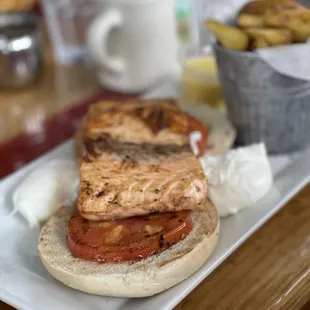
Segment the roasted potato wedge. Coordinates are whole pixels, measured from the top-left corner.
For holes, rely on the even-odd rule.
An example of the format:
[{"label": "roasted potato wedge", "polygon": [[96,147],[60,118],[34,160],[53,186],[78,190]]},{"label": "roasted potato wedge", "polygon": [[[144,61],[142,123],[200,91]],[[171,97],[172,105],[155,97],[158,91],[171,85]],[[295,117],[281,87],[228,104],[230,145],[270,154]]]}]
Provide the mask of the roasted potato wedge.
[{"label": "roasted potato wedge", "polygon": [[247,3],[242,9],[241,9],[239,14],[248,14],[261,15],[265,13],[269,10],[277,10],[286,9],[297,10],[295,9],[302,10],[306,10],[306,8],[296,2],[292,0],[258,0]]},{"label": "roasted potato wedge", "polygon": [[293,37],[294,42],[301,43],[305,43],[308,39],[310,36],[310,22],[306,23],[298,21],[300,20],[295,20],[294,19],[287,21],[286,26],[286,27],[291,30]]},{"label": "roasted potato wedge", "polygon": [[292,35],[290,30],[283,28],[277,28],[279,29],[271,28],[247,28],[249,29],[245,29],[246,33],[251,37],[255,39],[259,37],[263,38],[267,43],[268,45],[273,46],[284,45],[292,43],[293,41]]},{"label": "roasted potato wedge", "polygon": [[264,15],[264,21],[267,26],[276,27],[284,27],[286,26],[288,21],[297,20],[300,22],[310,22],[310,10],[299,11],[289,10],[282,10],[284,11],[270,12],[269,12]]},{"label": "roasted potato wedge", "polygon": [[269,46],[267,42],[263,37],[259,36],[255,37],[252,41],[251,46],[251,50],[262,49],[260,48],[265,48],[269,47]]},{"label": "roasted potato wedge", "polygon": [[273,27],[282,27],[286,28],[290,30],[293,36],[293,41],[300,43],[306,42],[310,35],[310,11],[290,11],[287,10],[278,12],[265,15],[265,21],[266,25]]},{"label": "roasted potato wedge", "polygon": [[267,27],[285,27],[286,22],[286,18],[287,19],[285,15],[281,14],[282,13],[281,11],[277,12],[273,11],[265,14],[264,15],[264,21]]},{"label": "roasted potato wedge", "polygon": [[222,45],[233,50],[252,50],[274,46],[286,45],[296,43],[303,43],[310,39],[310,10],[300,4],[294,0],[257,0],[247,3],[240,11],[237,20],[237,26],[233,27],[213,20],[209,20],[205,22],[210,31],[214,34]]},{"label": "roasted potato wedge", "polygon": [[238,26],[243,28],[250,27],[261,27],[265,26],[265,19],[263,15],[245,14],[240,14],[237,21]]},{"label": "roasted potato wedge", "polygon": [[205,23],[211,33],[213,33],[219,42],[225,47],[233,50],[237,50],[241,51],[245,50],[249,47],[250,39],[248,35],[243,30],[233,27],[227,25],[216,21],[214,20],[207,20]]}]

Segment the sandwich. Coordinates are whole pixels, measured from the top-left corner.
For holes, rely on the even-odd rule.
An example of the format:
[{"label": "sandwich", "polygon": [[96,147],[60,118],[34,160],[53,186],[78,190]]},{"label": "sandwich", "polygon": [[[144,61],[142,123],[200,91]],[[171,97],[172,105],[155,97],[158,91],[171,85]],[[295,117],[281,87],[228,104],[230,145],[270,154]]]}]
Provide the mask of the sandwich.
[{"label": "sandwich", "polygon": [[80,184],[76,208],[60,208],[42,229],[38,247],[41,260],[51,275],[68,286],[88,293],[106,296],[139,297],[149,296],[162,292],[187,278],[200,268],[212,252],[218,240],[219,228],[219,218],[215,207],[209,200],[207,194],[207,182],[199,161],[192,152],[189,142],[189,134],[197,130],[202,134],[199,143],[199,150],[206,146],[207,131],[200,122],[179,110],[174,101],[168,100],[152,100],[154,101],[108,102],[98,102],[90,107],[86,120],[76,137],[76,141],[80,165]]}]

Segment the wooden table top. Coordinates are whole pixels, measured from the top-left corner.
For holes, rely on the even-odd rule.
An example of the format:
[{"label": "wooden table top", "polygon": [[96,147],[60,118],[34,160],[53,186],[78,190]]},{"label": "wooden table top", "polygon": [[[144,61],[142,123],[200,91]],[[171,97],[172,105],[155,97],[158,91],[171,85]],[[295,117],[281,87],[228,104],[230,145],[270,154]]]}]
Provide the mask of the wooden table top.
[{"label": "wooden table top", "polygon": [[[202,309],[245,310],[310,309],[310,274],[310,186],[308,186],[290,202],[237,250],[187,297],[175,308],[178,310]],[[111,98],[117,95],[99,89],[92,71],[83,67],[55,67],[49,60],[44,74],[40,82],[32,87],[21,91],[0,91],[0,157],[9,160],[17,152],[21,153],[21,145],[28,150],[31,144],[39,152],[33,152],[26,158],[19,156],[10,169],[18,168],[25,163],[72,134],[75,126],[68,127],[69,119],[71,124],[74,117],[79,118],[86,112],[89,101],[84,100],[90,96],[99,92],[99,97]],[[0,310],[14,309],[0,301]],[[2,170],[1,176],[9,172]],[[33,145],[33,136],[36,140]]]}]

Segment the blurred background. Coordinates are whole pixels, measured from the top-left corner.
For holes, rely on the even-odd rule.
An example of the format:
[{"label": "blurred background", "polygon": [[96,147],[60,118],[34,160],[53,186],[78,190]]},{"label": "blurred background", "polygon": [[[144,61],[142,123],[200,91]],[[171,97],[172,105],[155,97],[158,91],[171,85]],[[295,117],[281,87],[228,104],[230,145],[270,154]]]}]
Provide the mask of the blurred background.
[{"label": "blurred background", "polygon": [[[121,100],[138,96],[170,80],[176,81],[178,96],[188,104],[195,103],[207,104],[225,113],[225,105],[217,72],[217,65],[210,45],[216,40],[208,30],[204,21],[209,18],[225,21],[233,19],[247,0],[187,0],[147,1],[143,3],[139,0],[132,1],[130,5],[126,0],[113,1],[107,0],[0,0],[0,154],[2,162],[0,170],[0,178],[24,165],[73,135],[91,102],[101,99],[114,99]],[[300,0],[305,5],[309,4],[307,0]]]}]

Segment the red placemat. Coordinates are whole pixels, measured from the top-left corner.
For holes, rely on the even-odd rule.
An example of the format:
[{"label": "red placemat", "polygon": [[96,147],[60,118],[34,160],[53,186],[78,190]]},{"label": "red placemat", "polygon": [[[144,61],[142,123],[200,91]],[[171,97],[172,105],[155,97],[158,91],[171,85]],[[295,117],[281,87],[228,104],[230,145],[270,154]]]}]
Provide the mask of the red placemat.
[{"label": "red placemat", "polygon": [[104,90],[78,104],[73,106],[69,109],[62,111],[54,117],[45,121],[37,132],[29,134],[25,133],[18,136],[4,144],[0,145],[0,158],[1,162],[0,169],[0,179],[29,162],[40,156],[54,147],[72,136],[78,127],[81,121],[86,114],[89,106],[92,103],[102,99],[113,100],[125,100],[131,98],[128,96]]}]

